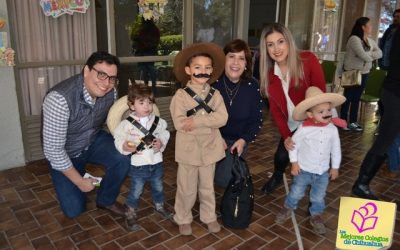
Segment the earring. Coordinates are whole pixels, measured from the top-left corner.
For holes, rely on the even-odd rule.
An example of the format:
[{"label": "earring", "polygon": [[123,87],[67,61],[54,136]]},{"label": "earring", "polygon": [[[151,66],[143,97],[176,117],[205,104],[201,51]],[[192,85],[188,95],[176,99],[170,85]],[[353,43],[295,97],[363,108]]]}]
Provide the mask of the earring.
[{"label": "earring", "polygon": [[245,67],[245,70],[247,70],[247,67]]}]

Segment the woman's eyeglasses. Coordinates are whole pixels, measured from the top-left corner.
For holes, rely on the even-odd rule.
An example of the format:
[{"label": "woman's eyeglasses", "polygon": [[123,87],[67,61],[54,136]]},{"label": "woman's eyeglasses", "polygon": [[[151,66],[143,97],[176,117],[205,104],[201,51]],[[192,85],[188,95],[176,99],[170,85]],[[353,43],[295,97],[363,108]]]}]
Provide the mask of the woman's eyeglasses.
[{"label": "woman's eyeglasses", "polygon": [[98,70],[93,67],[92,69],[97,72],[97,78],[100,80],[104,80],[108,79],[109,84],[111,84],[115,86],[119,83],[119,81],[117,77],[115,76],[110,76],[106,73]]}]

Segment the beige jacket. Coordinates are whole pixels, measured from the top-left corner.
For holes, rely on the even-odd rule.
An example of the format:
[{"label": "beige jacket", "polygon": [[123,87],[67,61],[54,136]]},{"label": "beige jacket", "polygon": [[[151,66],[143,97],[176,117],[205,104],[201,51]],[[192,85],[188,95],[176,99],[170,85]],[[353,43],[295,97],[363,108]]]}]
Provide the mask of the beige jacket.
[{"label": "beige jacket", "polygon": [[[228,117],[227,111],[222,97],[217,89],[208,104],[215,111],[208,114],[202,109],[194,115],[194,119],[195,129],[188,132],[183,131],[182,126],[182,120],[187,118],[186,113],[189,110],[199,105],[191,96],[187,94],[185,90],[179,89],[171,100],[170,109],[174,125],[176,129],[175,160],[179,163],[187,164],[197,166],[206,166],[215,163],[225,157],[224,142],[219,130],[219,128],[226,124]],[[187,86],[204,99],[205,99],[211,87],[207,84],[202,92],[203,86],[198,85],[194,85],[189,82]]]}]

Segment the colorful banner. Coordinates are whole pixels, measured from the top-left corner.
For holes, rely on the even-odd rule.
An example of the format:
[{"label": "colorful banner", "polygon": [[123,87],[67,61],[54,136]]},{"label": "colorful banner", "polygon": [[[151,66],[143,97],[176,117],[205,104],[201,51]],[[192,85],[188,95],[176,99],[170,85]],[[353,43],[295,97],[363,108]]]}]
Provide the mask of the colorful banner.
[{"label": "colorful banner", "polygon": [[40,0],[40,4],[46,16],[51,16],[55,18],[56,18],[64,14],[68,14],[72,15],[75,12],[82,13],[86,13],[86,10],[89,8],[90,4],[90,0]]},{"label": "colorful banner", "polygon": [[341,197],[340,201],[340,205],[336,246],[339,249],[385,249],[390,247],[392,243],[396,214],[396,204],[394,203],[356,198],[348,197]]}]

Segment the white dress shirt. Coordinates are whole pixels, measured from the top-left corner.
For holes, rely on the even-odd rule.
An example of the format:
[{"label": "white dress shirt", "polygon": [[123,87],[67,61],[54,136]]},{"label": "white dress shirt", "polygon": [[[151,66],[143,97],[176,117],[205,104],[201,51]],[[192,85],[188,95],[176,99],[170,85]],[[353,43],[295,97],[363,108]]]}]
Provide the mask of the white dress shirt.
[{"label": "white dress shirt", "polygon": [[306,126],[300,125],[294,134],[292,138],[295,144],[295,148],[289,151],[290,162],[298,162],[301,169],[308,172],[318,174],[320,175],[327,171],[330,167],[329,163],[331,162],[333,169],[338,169],[341,161],[341,148],[339,135],[337,127],[331,123],[323,127],[315,126]]},{"label": "white dress shirt", "polygon": [[274,66],[274,74],[281,80],[283,91],[285,95],[287,104],[288,115],[288,119],[287,123],[290,130],[292,132],[297,129],[297,128],[300,124],[300,122],[293,120],[292,116],[295,106],[292,101],[290,97],[288,92],[289,90],[290,80],[290,76],[288,71],[285,78],[283,75],[277,63],[275,63]]}]

